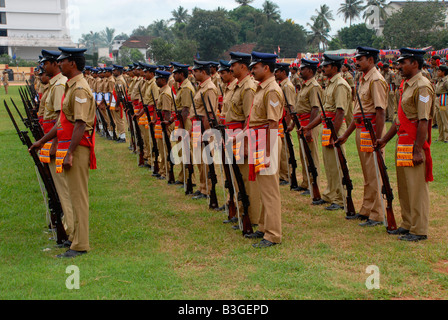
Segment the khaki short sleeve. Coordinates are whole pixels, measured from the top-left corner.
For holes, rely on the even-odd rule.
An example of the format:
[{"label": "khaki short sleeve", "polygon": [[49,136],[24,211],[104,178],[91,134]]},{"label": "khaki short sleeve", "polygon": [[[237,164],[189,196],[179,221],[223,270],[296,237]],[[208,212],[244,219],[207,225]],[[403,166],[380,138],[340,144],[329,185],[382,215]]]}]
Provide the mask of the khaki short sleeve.
[{"label": "khaki short sleeve", "polygon": [[65,91],[65,86],[61,84],[57,85],[56,85],[53,90],[53,98],[52,105],[54,112],[56,112],[61,111],[63,98]]},{"label": "khaki short sleeve", "polygon": [[91,102],[91,98],[83,88],[77,88],[73,93],[73,108],[74,120],[76,121],[80,120],[87,123],[90,119],[89,118]]},{"label": "khaki short sleeve", "polygon": [[422,120],[424,119],[428,120],[432,118],[433,108],[433,104],[434,96],[432,92],[429,88],[425,87],[421,87],[418,89],[418,93],[416,97],[416,101],[418,116],[418,120]]},{"label": "khaki short sleeve", "polygon": [[349,103],[348,96],[349,98],[349,93],[347,87],[342,84],[340,84],[335,88],[334,93],[334,100],[336,109],[343,109],[345,113]]},{"label": "khaki short sleeve", "polygon": [[371,94],[372,100],[373,98],[374,107],[377,108],[379,107],[385,110],[387,107],[387,87],[386,83],[381,80],[375,80],[374,82],[373,80],[370,86]]},{"label": "khaki short sleeve", "polygon": [[322,89],[317,85],[310,87],[309,96],[309,102],[311,106],[311,108],[317,107],[320,108],[319,95],[322,96]]},{"label": "khaki short sleeve", "polygon": [[269,91],[266,95],[265,99],[266,107],[267,120],[275,121],[279,121],[281,118],[283,114],[283,100],[280,96],[278,92],[274,91]]},{"label": "khaki short sleeve", "polygon": [[242,105],[245,118],[247,119],[250,113],[255,94],[255,90],[251,88],[247,88],[247,89],[243,91],[242,95],[243,95]]}]

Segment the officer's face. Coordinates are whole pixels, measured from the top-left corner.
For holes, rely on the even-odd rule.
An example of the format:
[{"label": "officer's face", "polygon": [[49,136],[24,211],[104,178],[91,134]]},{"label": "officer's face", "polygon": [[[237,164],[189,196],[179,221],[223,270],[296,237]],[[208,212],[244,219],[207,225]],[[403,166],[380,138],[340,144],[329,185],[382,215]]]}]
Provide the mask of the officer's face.
[{"label": "officer's face", "polygon": [[70,61],[66,58],[67,59],[60,60],[58,61],[58,65],[63,75],[65,76],[69,75],[72,69],[75,68],[76,68],[76,64],[72,61]]},{"label": "officer's face", "polygon": [[259,81],[263,81],[265,77],[265,75],[269,69],[269,66],[265,65],[264,65],[260,62],[252,66],[251,72],[254,77],[255,80]]},{"label": "officer's face", "polygon": [[357,68],[358,70],[363,72],[368,71],[370,67],[370,63],[368,58],[366,56],[362,56],[357,59]]},{"label": "officer's face", "polygon": [[415,66],[416,63],[418,67],[418,63],[415,61],[411,62],[411,59],[404,59],[399,61],[398,69],[403,77],[407,78],[411,78],[413,74],[413,70]]},{"label": "officer's face", "polygon": [[219,72],[222,79],[225,84],[230,83],[233,79],[233,75],[230,71],[224,70]]},{"label": "officer's face", "polygon": [[325,76],[330,77],[331,77],[337,73],[337,68],[330,64],[322,66],[322,69]]},{"label": "officer's face", "polygon": [[236,62],[232,64],[230,68],[230,72],[232,73],[234,77],[239,78],[242,74],[242,64]]}]

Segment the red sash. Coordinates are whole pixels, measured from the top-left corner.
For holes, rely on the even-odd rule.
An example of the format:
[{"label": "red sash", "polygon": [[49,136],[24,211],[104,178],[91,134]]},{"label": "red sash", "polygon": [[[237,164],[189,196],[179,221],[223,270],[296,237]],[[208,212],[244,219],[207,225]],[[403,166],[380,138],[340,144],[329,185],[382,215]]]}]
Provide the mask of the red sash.
[{"label": "red sash", "polygon": [[[62,165],[69,148],[73,134],[74,126],[70,121],[68,121],[63,111],[61,111],[60,116],[60,125],[57,130],[58,144],[58,148],[56,154],[56,172],[60,173],[64,170]],[[90,169],[97,169],[96,158],[94,150],[95,144],[95,125],[91,136],[88,132],[85,132],[79,144],[79,145],[89,147],[90,149]]]},{"label": "red sash", "polygon": [[299,116],[299,120],[302,127],[305,126],[307,126],[309,124],[310,120],[311,113],[305,113],[297,115]]},{"label": "red sash", "polygon": [[[417,136],[418,121],[412,121],[407,118],[402,108],[401,102],[402,102],[403,87],[404,81],[403,81],[400,87],[400,97],[398,107],[398,119],[400,123],[398,133],[399,137],[398,144],[414,144]],[[429,121],[428,126],[428,137],[423,146],[423,149],[425,153],[426,161],[426,182],[433,181],[433,163],[430,150],[431,138],[431,121]]]},{"label": "red sash", "polygon": [[[248,181],[256,181],[256,174],[265,169],[266,145],[266,140],[267,130],[269,126],[268,124],[250,128],[249,129],[249,165],[249,174]],[[261,132],[265,134],[262,134],[258,130],[265,129]]]}]

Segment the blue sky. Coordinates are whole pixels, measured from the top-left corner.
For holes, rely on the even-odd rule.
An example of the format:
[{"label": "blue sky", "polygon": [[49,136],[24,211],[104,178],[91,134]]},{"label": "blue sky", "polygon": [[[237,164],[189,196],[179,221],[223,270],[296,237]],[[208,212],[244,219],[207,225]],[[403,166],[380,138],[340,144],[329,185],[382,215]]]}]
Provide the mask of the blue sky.
[{"label": "blue sky", "polygon": [[[107,27],[115,28],[117,34],[123,32],[129,34],[140,25],[147,26],[156,20],[164,19],[166,20],[171,18],[171,11],[181,6],[189,10],[190,14],[192,8],[197,7],[204,9],[211,10],[215,9],[220,6],[230,10],[239,6],[235,1],[195,0],[164,0],[160,1],[150,0],[130,0],[126,1],[120,0],[69,0],[69,6],[73,14],[71,20],[71,37],[76,44],[81,34],[93,31],[100,31]],[[335,20],[331,22],[332,29],[330,33],[332,35],[338,30],[346,25],[341,17],[336,14],[342,0],[317,0],[313,1],[305,0],[271,0],[275,3],[279,5],[281,13],[282,19],[291,19],[308,29],[306,24],[310,22],[310,18],[321,5],[327,4],[333,12]],[[250,4],[257,8],[262,8],[262,4],[265,0],[256,0]],[[362,21],[358,20],[353,23],[358,23]]]}]

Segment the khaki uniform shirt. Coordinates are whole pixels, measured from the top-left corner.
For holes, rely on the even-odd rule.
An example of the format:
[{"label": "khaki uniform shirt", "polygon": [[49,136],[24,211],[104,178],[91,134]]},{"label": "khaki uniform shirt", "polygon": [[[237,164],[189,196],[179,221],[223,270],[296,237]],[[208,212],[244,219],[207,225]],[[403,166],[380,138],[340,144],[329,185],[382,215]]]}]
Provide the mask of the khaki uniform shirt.
[{"label": "khaki uniform shirt", "polygon": [[342,77],[340,73],[336,73],[329,81],[328,85],[325,90],[324,95],[324,100],[323,102],[325,111],[331,112],[335,112],[339,109],[343,109],[345,114],[350,101],[351,101],[351,89],[349,85]]},{"label": "khaki uniform shirt", "polygon": [[211,79],[213,83],[216,87],[218,90],[220,96],[221,92],[219,89],[219,86],[223,87],[222,86],[222,80],[218,72],[214,73],[216,74],[211,75]]},{"label": "khaki uniform shirt", "polygon": [[180,85],[176,95],[176,108],[179,109],[188,108],[188,109],[192,108],[192,98],[195,94],[195,90],[192,84],[189,79],[185,79]]},{"label": "khaki uniform shirt", "polygon": [[317,96],[322,96],[323,91],[321,87],[317,81],[315,76],[307,81],[304,81],[302,87],[297,96],[297,99],[294,110],[297,114],[301,114],[310,113],[313,107],[317,107],[320,108],[320,104]]},{"label": "khaki uniform shirt", "polygon": [[141,101],[141,99],[140,92],[141,91],[143,98],[145,93],[143,90],[143,86],[144,82],[145,81],[143,77],[137,77],[135,80],[133,87],[129,94],[130,94],[131,100],[137,100]]},{"label": "khaki uniform shirt", "polygon": [[96,108],[94,98],[89,86],[82,73],[67,81],[65,89],[65,97],[63,103],[62,109],[68,121],[74,124],[76,121],[80,120],[86,123],[85,131],[90,131],[94,129],[95,114]]},{"label": "khaki uniform shirt", "polygon": [[281,88],[275,80],[274,75],[272,77],[260,83],[257,87],[252,108],[250,112],[249,127],[254,127],[269,124],[269,121],[279,122],[283,115],[284,97]]},{"label": "khaki uniform shirt", "polygon": [[236,83],[235,88],[230,98],[230,102],[228,108],[226,112],[226,123],[237,122],[245,122],[249,115],[252,105],[257,87],[250,74],[243,79],[239,82]]},{"label": "khaki uniform shirt", "polygon": [[[211,112],[210,107],[209,98],[215,113],[216,114],[218,103],[218,91],[216,87],[212,81],[211,77],[199,84],[198,89],[194,97],[194,101],[196,109],[197,114],[206,118],[207,115],[205,109],[201,96],[201,93],[204,97],[205,103],[207,104],[207,108],[208,112]],[[196,116],[193,107],[190,110],[190,117]]]},{"label": "khaki uniform shirt", "polygon": [[[384,110],[387,108],[387,84],[384,78],[376,68],[374,67],[362,77],[359,82],[359,87],[358,92],[362,105],[364,113],[376,113],[376,108],[380,108]],[[353,112],[355,114],[361,113],[361,111],[358,100],[357,98],[355,101],[355,106]]]},{"label": "khaki uniform shirt", "polygon": [[238,81],[239,80],[235,79],[234,80],[226,85],[223,89],[224,96],[223,97],[223,105],[221,113],[221,116],[225,116],[227,112],[231,107],[231,101],[232,95],[236,87]]},{"label": "khaki uniform shirt", "polygon": [[60,73],[51,79],[50,80],[49,85],[48,94],[45,99],[45,101],[43,96],[41,101],[44,101],[45,107],[44,116],[44,120],[55,120],[58,116],[57,112],[61,111],[63,98],[65,91],[65,86],[68,79]]},{"label": "khaki uniform shirt", "polygon": [[296,93],[295,88],[291,81],[287,78],[280,83],[280,86],[285,96],[285,102],[284,106],[285,108],[287,107],[286,104],[287,102],[290,106],[294,106],[296,101]]},{"label": "khaki uniform shirt", "polygon": [[128,88],[128,85],[123,75],[121,75],[115,78],[115,85],[117,86],[126,92]]},{"label": "khaki uniform shirt", "polygon": [[38,117],[43,117],[45,112],[45,102],[47,98],[49,89],[49,84],[45,84],[47,85],[42,85],[43,88],[44,86],[44,91],[42,95],[41,100],[38,111]]},{"label": "khaki uniform shirt", "polygon": [[[143,98],[143,104],[148,105],[152,105],[156,104],[159,97],[160,88],[157,86],[155,77],[150,80],[142,80],[144,81],[142,84],[141,90]],[[138,82],[135,89],[133,90],[138,92]],[[140,95],[139,92],[138,100],[141,100]],[[154,98],[156,101],[153,101],[153,96]]]},{"label": "khaki uniform shirt", "polygon": [[157,105],[157,109],[159,110],[166,111],[170,111],[168,112],[174,111],[173,102],[171,94],[171,87],[167,85],[165,85],[165,86],[159,89],[159,95]]},{"label": "khaki uniform shirt", "polygon": [[435,90],[436,95],[439,95],[448,93],[448,76],[446,76],[440,80],[436,85]]},{"label": "khaki uniform shirt", "polygon": [[[403,91],[401,99],[401,105],[406,117],[410,120],[422,120],[424,119],[429,120],[433,118],[435,99],[435,95],[433,87],[430,81],[419,72],[414,77],[404,82],[403,87]],[[397,119],[397,123],[399,123],[398,118]]]}]

